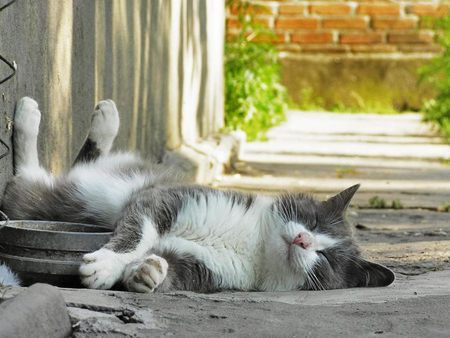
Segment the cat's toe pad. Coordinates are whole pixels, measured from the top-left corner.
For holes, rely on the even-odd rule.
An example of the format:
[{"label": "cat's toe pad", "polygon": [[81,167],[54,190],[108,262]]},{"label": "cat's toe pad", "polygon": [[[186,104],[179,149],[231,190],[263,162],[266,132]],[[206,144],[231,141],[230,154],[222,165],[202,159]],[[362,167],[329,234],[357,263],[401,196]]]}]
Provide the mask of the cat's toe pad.
[{"label": "cat's toe pad", "polygon": [[127,283],[130,290],[140,292],[145,292],[147,293],[152,292],[160,285],[167,275],[168,265],[167,261],[165,259],[155,255],[149,255],[144,261],[141,265],[139,265],[132,275],[128,279]]},{"label": "cat's toe pad", "polygon": [[19,130],[23,133],[29,134],[37,136],[39,130],[39,126],[41,118],[41,114],[38,109],[38,105],[36,101],[28,97],[24,97],[19,100],[16,106],[15,114],[14,119],[14,125],[15,129]]},{"label": "cat's toe pad", "polygon": [[117,281],[121,275],[124,267],[124,265],[118,258],[116,253],[106,249],[101,249],[97,251],[83,256],[83,262],[79,270],[81,278],[82,284],[88,288],[95,289],[110,289]]},{"label": "cat's toe pad", "polygon": [[95,141],[100,142],[108,140],[116,136],[120,125],[119,114],[115,104],[112,100],[105,100],[99,102],[96,106],[92,116],[91,125],[91,130],[90,135]]}]

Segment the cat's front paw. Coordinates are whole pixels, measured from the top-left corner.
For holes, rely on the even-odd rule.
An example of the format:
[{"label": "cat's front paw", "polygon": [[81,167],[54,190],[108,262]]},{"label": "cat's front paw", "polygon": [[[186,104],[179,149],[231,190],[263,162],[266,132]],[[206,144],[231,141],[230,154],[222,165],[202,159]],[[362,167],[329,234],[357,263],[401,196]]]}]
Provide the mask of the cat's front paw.
[{"label": "cat's front paw", "polygon": [[41,114],[38,109],[38,105],[36,101],[28,97],[24,97],[19,100],[16,106],[15,114],[14,119],[14,128],[21,133],[30,136],[37,137],[39,130],[39,126],[41,118]]},{"label": "cat's front paw", "polygon": [[119,258],[117,254],[110,250],[106,249],[100,249],[100,250],[87,254],[83,257],[83,262],[79,270],[81,278],[82,284],[88,288],[95,289],[110,289],[118,280],[121,276],[124,269],[124,263]]},{"label": "cat's front paw", "polygon": [[163,281],[167,275],[168,268],[168,264],[166,260],[153,254],[144,259],[144,261],[134,269],[125,281],[125,285],[129,291],[133,291],[145,293],[150,293],[154,291]]}]

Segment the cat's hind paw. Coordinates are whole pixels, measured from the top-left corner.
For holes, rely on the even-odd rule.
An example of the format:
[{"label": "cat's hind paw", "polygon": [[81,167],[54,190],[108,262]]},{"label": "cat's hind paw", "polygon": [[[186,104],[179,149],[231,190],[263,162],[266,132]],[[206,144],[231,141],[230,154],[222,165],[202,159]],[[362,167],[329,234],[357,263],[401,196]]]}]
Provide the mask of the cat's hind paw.
[{"label": "cat's hind paw", "polygon": [[41,114],[38,108],[38,103],[34,100],[28,97],[24,97],[19,100],[16,106],[15,114],[14,119],[14,128],[22,134],[22,136],[28,136],[37,137],[39,130],[39,126],[41,118]]},{"label": "cat's hind paw", "polygon": [[106,249],[100,249],[100,250],[87,254],[83,258],[83,262],[79,270],[82,284],[88,288],[93,289],[110,289],[118,280],[122,274],[124,267],[124,263],[119,258],[117,254],[110,250]]},{"label": "cat's hind paw", "polygon": [[114,139],[118,132],[120,123],[118,110],[115,104],[112,100],[105,100],[99,102],[95,108],[92,115],[91,124],[91,129],[89,134],[89,138],[96,142],[98,147],[106,153],[108,152],[112,145]]},{"label": "cat's hind paw", "polygon": [[168,269],[168,264],[166,260],[153,254],[144,259],[142,263],[133,269],[131,273],[129,273],[127,278],[125,281],[126,286],[129,291],[133,291],[145,293],[150,293],[154,291],[163,281],[166,278]]}]

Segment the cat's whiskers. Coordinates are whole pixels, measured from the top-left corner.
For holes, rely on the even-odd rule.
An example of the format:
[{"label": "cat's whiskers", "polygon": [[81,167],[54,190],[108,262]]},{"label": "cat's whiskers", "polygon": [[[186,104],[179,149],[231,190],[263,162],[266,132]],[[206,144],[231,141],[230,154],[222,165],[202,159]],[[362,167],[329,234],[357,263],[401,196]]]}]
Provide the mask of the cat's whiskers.
[{"label": "cat's whiskers", "polygon": [[312,268],[313,267],[309,267],[309,272],[315,282],[316,286],[318,286],[318,290],[325,290],[324,286],[322,284],[315,273],[314,272]]}]

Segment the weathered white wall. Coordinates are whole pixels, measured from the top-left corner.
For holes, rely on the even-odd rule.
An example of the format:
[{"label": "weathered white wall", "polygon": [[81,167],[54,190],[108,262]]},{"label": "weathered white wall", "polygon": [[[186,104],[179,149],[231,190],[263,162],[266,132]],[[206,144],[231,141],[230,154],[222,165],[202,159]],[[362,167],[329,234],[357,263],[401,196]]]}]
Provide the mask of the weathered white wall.
[{"label": "weathered white wall", "polygon": [[[116,143],[116,148],[137,150],[146,155],[161,159],[167,150],[177,150],[183,144],[193,144],[217,131],[223,124],[223,74],[224,0],[121,0],[103,1],[81,0],[20,0],[0,13],[0,54],[18,64],[17,76],[0,86],[0,92],[5,94],[6,100],[0,100],[0,138],[10,141],[11,131],[6,130],[7,120],[4,115],[13,118],[15,102],[22,96],[31,96],[38,101],[43,116],[39,146],[41,162],[56,173],[68,167],[82,144],[90,123],[90,114],[97,101],[108,98],[114,99],[121,113],[121,127]],[[0,160],[0,195],[3,191],[5,182],[12,172],[12,155]],[[0,78],[8,73],[6,66],[0,65]]]}]

